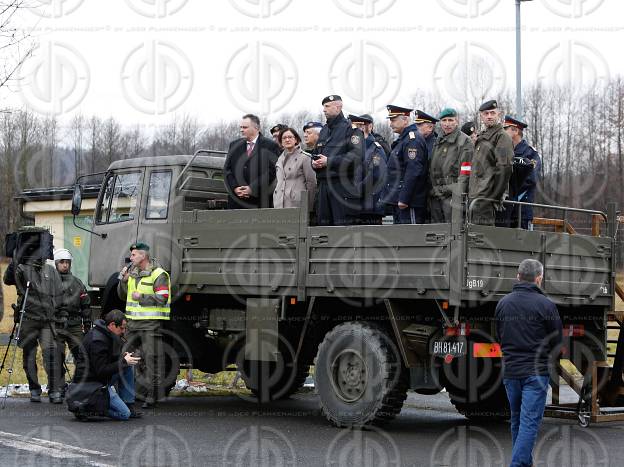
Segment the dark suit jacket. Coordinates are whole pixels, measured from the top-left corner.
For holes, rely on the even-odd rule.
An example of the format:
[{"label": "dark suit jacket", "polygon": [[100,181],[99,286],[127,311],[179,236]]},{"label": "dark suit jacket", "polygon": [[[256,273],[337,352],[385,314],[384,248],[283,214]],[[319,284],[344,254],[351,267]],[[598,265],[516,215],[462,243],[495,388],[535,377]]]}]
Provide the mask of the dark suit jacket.
[{"label": "dark suit jacket", "polygon": [[[247,156],[247,140],[243,138],[233,141],[230,145],[224,167],[225,184],[229,194],[228,209],[267,208],[272,207],[272,198],[275,181],[275,165],[281,151],[278,145],[272,140],[259,135],[251,156]],[[240,186],[250,186],[252,194],[249,199],[240,199],[234,193],[234,189]]]}]

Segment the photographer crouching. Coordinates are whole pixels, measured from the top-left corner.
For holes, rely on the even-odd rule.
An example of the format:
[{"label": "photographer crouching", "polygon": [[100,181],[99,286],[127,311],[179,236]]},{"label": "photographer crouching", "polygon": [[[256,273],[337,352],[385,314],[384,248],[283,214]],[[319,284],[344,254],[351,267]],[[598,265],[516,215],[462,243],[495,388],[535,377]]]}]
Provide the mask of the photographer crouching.
[{"label": "photographer crouching", "polygon": [[77,385],[91,382],[100,383],[108,388],[108,394],[109,398],[107,416],[116,420],[127,420],[131,418],[138,418],[142,415],[134,409],[135,396],[133,367],[141,360],[128,352],[121,353],[124,343],[122,339],[126,331],[127,321],[124,313],[118,310],[112,310],[105,315],[104,319],[99,319],[94,322],[94,326],[85,336],[83,342],[83,354],[77,364],[73,384]]}]

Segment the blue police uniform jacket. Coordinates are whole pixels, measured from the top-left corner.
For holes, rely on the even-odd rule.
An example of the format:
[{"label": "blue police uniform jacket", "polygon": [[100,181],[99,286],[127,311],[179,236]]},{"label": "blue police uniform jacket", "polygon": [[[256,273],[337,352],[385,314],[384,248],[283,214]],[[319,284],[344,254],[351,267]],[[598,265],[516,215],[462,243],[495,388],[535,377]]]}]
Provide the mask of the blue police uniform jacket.
[{"label": "blue police uniform jacket", "polygon": [[365,154],[363,163],[361,167],[362,174],[359,178],[361,179],[360,190],[362,201],[362,214],[384,215],[385,210],[385,206],[382,199],[386,189],[387,179],[386,180],[388,158],[381,144],[377,141],[373,135],[369,135],[365,140]]},{"label": "blue police uniform jacket", "polygon": [[[515,193],[510,193],[510,199],[517,201],[533,203],[535,198],[535,194],[541,168],[541,159],[537,151],[533,148],[523,139],[514,149],[514,157],[527,159],[533,162],[534,166],[527,177],[525,177],[519,188],[514,189]],[[523,207],[522,212],[522,218],[527,219],[533,219],[533,213],[532,207]]]},{"label": "blue police uniform jacket", "polygon": [[411,208],[424,208],[426,204],[426,197],[428,189],[428,152],[425,140],[417,130],[416,123],[405,128],[393,145],[388,161],[388,178],[386,202],[395,206],[400,202],[406,204]]},{"label": "blue police uniform jacket", "polygon": [[316,170],[317,179],[319,183],[331,181],[333,189],[342,191],[338,195],[357,199],[360,180],[356,180],[356,173],[360,173],[359,168],[364,157],[364,137],[362,131],[358,129],[353,129],[351,123],[341,113],[332,119],[328,119],[327,123],[321,130],[315,153],[325,155],[327,159],[327,167]]}]

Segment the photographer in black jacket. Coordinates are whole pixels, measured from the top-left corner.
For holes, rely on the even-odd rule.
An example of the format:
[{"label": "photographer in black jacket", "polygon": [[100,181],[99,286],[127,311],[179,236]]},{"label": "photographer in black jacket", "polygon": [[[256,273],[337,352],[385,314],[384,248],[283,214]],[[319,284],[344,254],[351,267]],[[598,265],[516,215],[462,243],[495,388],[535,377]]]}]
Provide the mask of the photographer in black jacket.
[{"label": "photographer in black jacket", "polygon": [[73,383],[90,382],[98,382],[108,386],[110,401],[108,412],[108,416],[116,420],[126,420],[130,418],[138,418],[141,414],[135,411],[134,407],[135,397],[133,368],[141,359],[126,352],[122,355],[121,351],[123,344],[122,338],[125,332],[127,323],[125,315],[120,310],[112,310],[106,314],[103,320],[99,319],[95,321],[94,326],[86,335],[83,341],[84,355],[77,364]]}]

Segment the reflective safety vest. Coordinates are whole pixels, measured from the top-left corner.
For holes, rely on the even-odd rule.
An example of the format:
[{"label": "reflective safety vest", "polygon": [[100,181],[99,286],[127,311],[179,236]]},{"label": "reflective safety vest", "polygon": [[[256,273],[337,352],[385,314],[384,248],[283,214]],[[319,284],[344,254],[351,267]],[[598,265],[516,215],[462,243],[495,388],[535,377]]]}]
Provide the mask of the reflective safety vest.
[{"label": "reflective safety vest", "polygon": [[171,297],[170,290],[167,290],[168,296],[167,303],[160,306],[143,306],[132,299],[133,292],[138,292],[145,295],[153,295],[154,291],[153,286],[156,279],[163,273],[167,276],[167,281],[169,284],[169,275],[163,268],[155,268],[152,272],[150,276],[140,277],[137,285],[137,279],[131,276],[129,277],[128,282],[126,310],[126,318],[134,320],[145,320],[149,319],[170,320],[170,305]]}]

